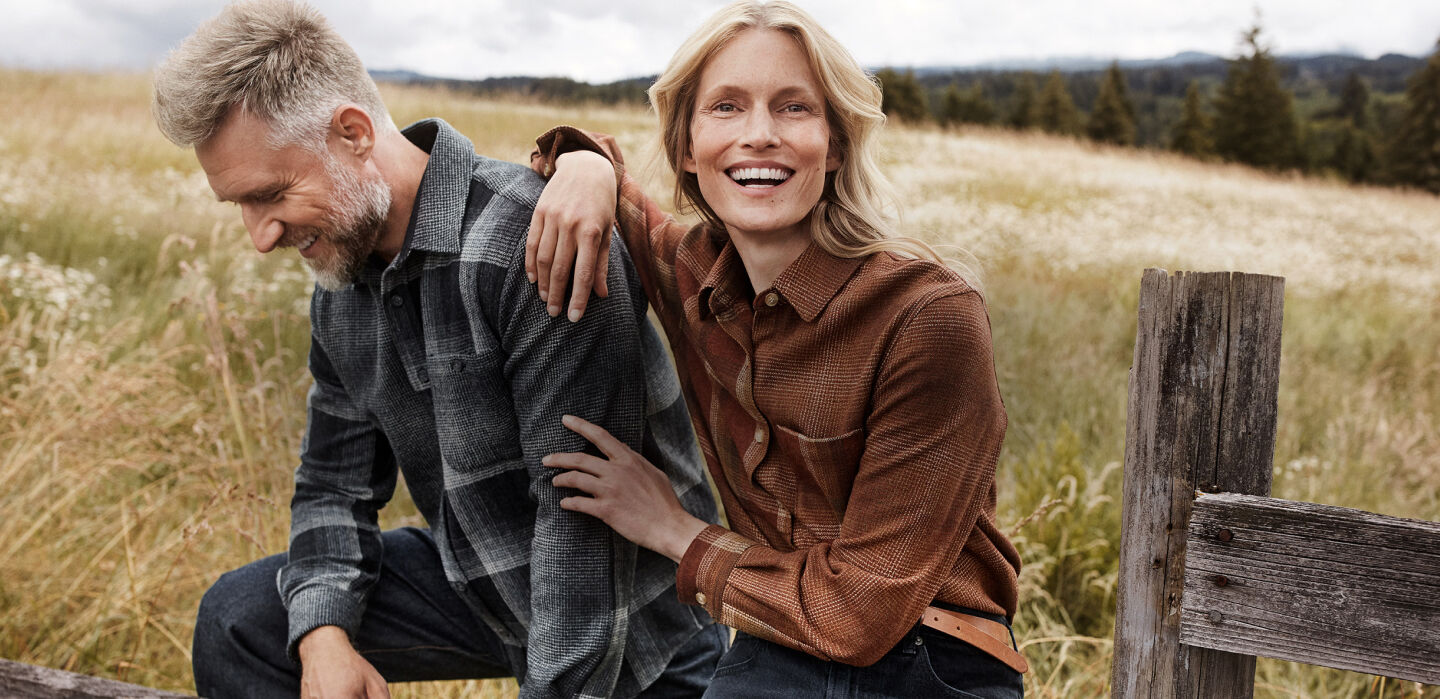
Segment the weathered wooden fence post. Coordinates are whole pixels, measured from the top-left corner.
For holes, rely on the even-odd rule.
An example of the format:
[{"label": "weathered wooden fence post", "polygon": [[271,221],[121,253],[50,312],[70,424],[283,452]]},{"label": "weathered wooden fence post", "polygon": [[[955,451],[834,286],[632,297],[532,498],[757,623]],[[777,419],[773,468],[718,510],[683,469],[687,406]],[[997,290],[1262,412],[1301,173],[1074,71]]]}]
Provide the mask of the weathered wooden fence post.
[{"label": "weathered wooden fence post", "polygon": [[1142,278],[1134,362],[1131,369],[1126,441],[1123,516],[1112,683],[1112,696],[1126,699],[1152,697],[1249,698],[1253,691],[1255,658],[1183,645],[1179,640],[1187,528],[1196,491],[1269,495],[1274,450],[1283,298],[1283,278],[1239,273],[1170,273],[1150,268]]}]

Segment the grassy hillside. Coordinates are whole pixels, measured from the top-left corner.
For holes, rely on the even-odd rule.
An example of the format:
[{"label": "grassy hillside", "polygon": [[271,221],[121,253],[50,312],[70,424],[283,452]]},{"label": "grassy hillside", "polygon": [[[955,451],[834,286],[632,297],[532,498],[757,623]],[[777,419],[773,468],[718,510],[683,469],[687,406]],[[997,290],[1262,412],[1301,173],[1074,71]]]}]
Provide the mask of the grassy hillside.
[{"label": "grassy hillside", "polygon": [[[0,73],[0,251],[0,483],[0,656],[173,689],[190,688],[189,643],[197,599],[219,573],[285,547],[293,469],[303,426],[308,278],[294,255],[258,256],[250,246],[236,210],[215,202],[190,154],[166,143],[150,122],[143,76]],[[1275,495],[1440,521],[1440,219],[1440,198],[1266,175],[1145,152],[1111,150],[1038,135],[896,129],[887,135],[885,161],[908,207],[905,228],[935,243],[959,246],[983,267],[1001,384],[1012,422],[1000,468],[1000,508],[1025,559],[1017,630],[1034,667],[1026,686],[1033,697],[1095,696],[1108,692],[1126,390],[1141,269],[1236,270],[1284,275],[1287,286]],[[442,115],[492,157],[522,160],[531,139],[556,122],[576,123],[615,134],[655,196],[666,196],[646,117],[640,110],[481,102],[433,89],[382,87],[398,122]],[[1440,697],[1440,689],[1261,660],[1259,697]],[[403,696],[509,696],[513,683],[474,683],[395,688]],[[385,527],[420,523],[404,497],[384,512]]]}]

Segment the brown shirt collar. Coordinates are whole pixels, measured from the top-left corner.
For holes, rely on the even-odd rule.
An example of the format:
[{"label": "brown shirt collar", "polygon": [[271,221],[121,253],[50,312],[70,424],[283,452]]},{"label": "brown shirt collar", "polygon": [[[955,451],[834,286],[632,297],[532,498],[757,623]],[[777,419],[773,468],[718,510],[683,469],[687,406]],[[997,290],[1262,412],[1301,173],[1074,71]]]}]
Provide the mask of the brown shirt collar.
[{"label": "brown shirt collar", "polygon": [[[813,242],[775,279],[772,288],[795,309],[799,316],[807,322],[814,322],[860,266],[862,259],[837,257],[825,251]],[[733,243],[722,231],[712,236],[711,241],[723,245],[701,286],[699,304],[702,315],[723,313],[725,308],[739,300],[749,302],[752,298],[747,292],[749,286],[743,264]]]}]

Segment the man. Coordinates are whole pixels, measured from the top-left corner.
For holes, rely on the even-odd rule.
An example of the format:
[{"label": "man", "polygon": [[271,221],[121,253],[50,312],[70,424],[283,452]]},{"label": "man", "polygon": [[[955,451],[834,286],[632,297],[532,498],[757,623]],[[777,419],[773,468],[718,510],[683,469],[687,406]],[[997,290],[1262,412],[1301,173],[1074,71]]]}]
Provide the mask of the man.
[{"label": "man", "polygon": [[[223,575],[202,600],[193,643],[197,690],[203,696],[387,696],[385,681],[517,676],[523,697],[699,695],[713,670],[727,636],[700,609],[678,603],[673,562],[627,543],[597,519],[559,507],[563,495],[540,460],[548,453],[582,451],[587,441],[561,424],[563,414],[594,421],[665,470],[689,512],[716,519],[676,378],[645,314],[644,294],[623,251],[607,264],[608,297],[595,300],[579,323],[549,316],[524,275],[524,239],[542,182],[525,168],[476,156],[469,141],[440,120],[427,120],[398,132],[357,56],[314,9],[278,0],[232,4],[186,39],[155,73],[154,113],[161,130],[176,144],[192,147],[218,198],[236,203],[258,251],[295,247],[315,274],[307,428],[296,473],[289,551]],[[376,516],[395,488],[398,469],[430,528],[379,532]],[[609,225],[614,201],[595,204],[583,225]]]}]

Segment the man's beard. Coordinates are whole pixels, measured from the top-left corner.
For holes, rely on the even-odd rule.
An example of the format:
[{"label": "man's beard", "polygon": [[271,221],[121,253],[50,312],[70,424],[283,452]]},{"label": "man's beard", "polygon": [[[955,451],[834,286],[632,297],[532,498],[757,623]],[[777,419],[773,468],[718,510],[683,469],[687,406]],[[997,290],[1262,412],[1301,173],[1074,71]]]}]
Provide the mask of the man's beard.
[{"label": "man's beard", "polygon": [[323,227],[307,227],[288,231],[292,240],[302,241],[317,235],[332,248],[332,254],[303,259],[312,272],[318,285],[325,290],[337,291],[353,283],[384,231],[391,202],[391,191],[380,175],[365,179],[341,163],[337,157],[327,153],[325,157],[325,170],[331,181],[333,200]]}]

